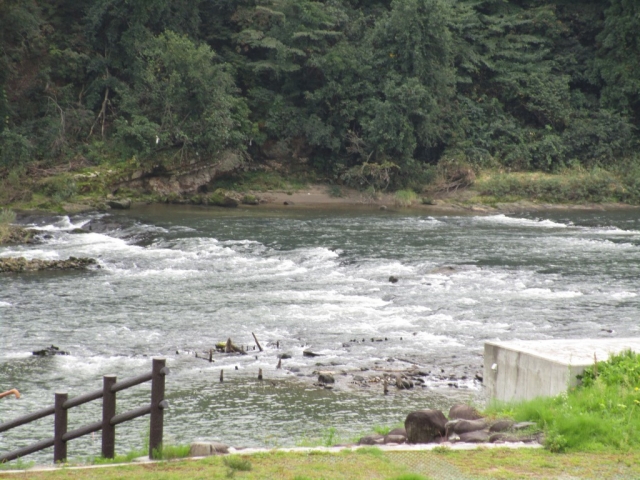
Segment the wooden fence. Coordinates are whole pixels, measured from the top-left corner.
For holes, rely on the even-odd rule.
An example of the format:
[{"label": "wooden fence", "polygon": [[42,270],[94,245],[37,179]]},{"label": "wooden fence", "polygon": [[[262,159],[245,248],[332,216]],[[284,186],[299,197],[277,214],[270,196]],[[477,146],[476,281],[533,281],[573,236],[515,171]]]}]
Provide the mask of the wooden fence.
[{"label": "wooden fence", "polygon": [[[165,359],[153,359],[151,372],[119,382],[114,374],[103,376],[103,388],[92,392],[69,399],[67,393],[55,393],[55,405],[18,418],[11,421],[0,424],[0,433],[31,422],[50,415],[54,415],[54,437],[4,454],[0,455],[0,464],[54,446],[54,462],[65,462],[67,455],[67,442],[102,429],[102,457],[107,458],[115,458],[115,426],[119,424],[150,413],[149,458],[153,458],[154,452],[162,449],[163,427],[163,410],[169,406],[164,398],[165,386],[165,376],[169,373]],[[135,386],[151,380],[151,404],[116,415],[116,392]],[[102,398],[102,420],[68,431],[68,409],[96,400]]]}]

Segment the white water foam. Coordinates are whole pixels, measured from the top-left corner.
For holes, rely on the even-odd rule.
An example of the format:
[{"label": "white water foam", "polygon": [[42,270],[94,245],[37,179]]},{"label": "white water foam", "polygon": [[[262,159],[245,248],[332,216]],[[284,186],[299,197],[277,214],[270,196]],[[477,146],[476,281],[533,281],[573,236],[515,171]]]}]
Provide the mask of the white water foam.
[{"label": "white water foam", "polygon": [[637,297],[637,294],[633,292],[626,291],[622,291],[620,292],[616,292],[611,294],[611,298],[618,300],[623,300],[625,299]]},{"label": "white water foam", "polygon": [[0,301],[0,307],[10,307],[14,306],[12,304],[8,302]]},{"label": "white water foam", "polygon": [[89,218],[83,219],[73,223],[68,216],[64,216],[54,223],[42,226],[30,225],[32,227],[36,228],[40,230],[52,232],[59,231],[69,231],[78,228],[82,228],[86,224],[92,220]]},{"label": "white water foam", "polygon": [[529,219],[514,217],[509,217],[503,214],[498,215],[482,216],[472,217],[475,223],[490,223],[510,226],[519,227],[531,227],[554,228],[567,228],[569,225],[552,221],[547,219]]},{"label": "white water foam", "polygon": [[541,288],[528,288],[517,292],[521,295],[530,298],[558,299],[565,299],[578,297],[583,295],[583,293],[578,291],[552,291],[551,289]]}]

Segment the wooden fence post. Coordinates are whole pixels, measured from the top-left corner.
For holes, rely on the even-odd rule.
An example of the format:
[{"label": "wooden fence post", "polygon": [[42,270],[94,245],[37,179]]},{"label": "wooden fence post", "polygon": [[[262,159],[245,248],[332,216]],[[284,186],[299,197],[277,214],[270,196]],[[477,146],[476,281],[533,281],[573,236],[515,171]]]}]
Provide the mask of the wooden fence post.
[{"label": "wooden fence post", "polygon": [[65,461],[67,456],[66,442],[62,438],[65,433],[67,433],[68,419],[68,414],[67,410],[63,408],[63,404],[68,400],[68,393],[56,392],[55,394],[54,429],[54,463]]},{"label": "wooden fence post", "polygon": [[150,422],[149,453],[149,459],[154,459],[154,451],[161,453],[163,436],[163,410],[166,405],[164,401],[165,387],[165,376],[169,370],[165,367],[166,361],[164,358],[154,358],[152,365],[152,376]]},{"label": "wooden fence post", "polygon": [[102,431],[102,456],[105,458],[114,458],[115,454],[115,426],[110,423],[112,418],[116,415],[116,394],[111,389],[117,380],[117,376],[113,375],[104,375],[103,380]]}]

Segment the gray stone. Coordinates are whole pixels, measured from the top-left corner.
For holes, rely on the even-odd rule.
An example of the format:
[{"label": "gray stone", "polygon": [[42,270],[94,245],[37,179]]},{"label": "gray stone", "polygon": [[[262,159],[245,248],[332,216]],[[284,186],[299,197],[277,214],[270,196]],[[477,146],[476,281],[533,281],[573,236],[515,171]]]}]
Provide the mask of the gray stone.
[{"label": "gray stone", "polygon": [[514,425],[513,424],[513,428],[516,432],[517,431],[525,429],[532,427],[535,427],[537,424],[534,422],[521,422]]},{"label": "gray stone", "polygon": [[482,418],[482,417],[475,408],[468,405],[462,404],[458,404],[451,407],[449,413],[449,419],[452,420],[457,419],[472,420],[476,420]]},{"label": "gray stone", "polygon": [[389,434],[384,437],[384,443],[387,444],[391,443],[398,444],[402,444],[406,442],[406,437],[403,435],[393,435]]},{"label": "gray stone", "polygon": [[469,420],[459,419],[452,427],[453,432],[460,435],[466,433],[473,432],[485,429],[488,425],[484,419],[473,420]]},{"label": "gray stone", "polygon": [[358,445],[379,445],[384,443],[385,437],[381,435],[377,434],[373,434],[361,438],[358,443]]},{"label": "gray stone", "polygon": [[390,435],[401,435],[406,437],[406,430],[403,428],[394,428],[387,434]]},{"label": "gray stone", "polygon": [[407,443],[429,443],[434,441],[439,438],[444,437],[445,433],[445,426],[447,420],[443,413],[439,410],[421,410],[410,413],[406,418],[405,423],[405,428],[407,435]]},{"label": "gray stone", "polygon": [[481,430],[477,431],[474,431],[460,434],[459,436],[461,442],[470,443],[485,443],[489,441],[489,434],[487,430]]},{"label": "gray stone", "polygon": [[510,430],[514,425],[514,421],[507,419],[502,419],[494,422],[490,427],[490,432],[502,432]]},{"label": "gray stone", "polygon": [[228,446],[220,443],[214,442],[195,442],[190,444],[190,457],[201,457],[206,456],[227,454],[229,450]]}]

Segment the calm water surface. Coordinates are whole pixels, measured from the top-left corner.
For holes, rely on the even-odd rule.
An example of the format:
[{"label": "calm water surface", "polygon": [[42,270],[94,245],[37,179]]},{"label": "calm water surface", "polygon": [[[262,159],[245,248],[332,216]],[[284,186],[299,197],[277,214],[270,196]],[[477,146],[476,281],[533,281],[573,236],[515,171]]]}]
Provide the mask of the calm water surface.
[{"label": "calm water surface", "polygon": [[[29,220],[48,236],[39,246],[0,247],[0,255],[48,259],[88,256],[98,259],[101,268],[83,272],[0,275],[0,389],[18,387],[24,398],[0,400],[0,421],[52,405],[55,391],[68,391],[71,397],[101,387],[103,374],[117,374],[120,380],[149,370],[152,356],[166,357],[172,372],[167,379],[167,397],[172,408],[166,413],[165,441],[184,444],[198,438],[217,440],[236,446],[292,446],[306,438],[320,438],[333,426],[346,441],[374,426],[397,424],[413,409],[432,407],[445,409],[458,400],[482,403],[482,389],[473,376],[482,370],[483,341],[492,340],[639,336],[640,217],[637,210],[474,216],[434,216],[421,211],[382,212],[369,209],[216,209],[150,206],[119,214],[99,214]],[[352,384],[355,374],[368,378],[383,369],[399,371],[415,364],[423,370],[467,377],[452,387],[427,379],[427,387],[383,396],[379,384],[364,388]],[[1,452],[52,436],[51,417],[0,436]],[[236,344],[253,346],[253,331],[266,351],[231,357],[217,355],[213,364],[194,356],[231,337]],[[117,428],[117,452],[140,447],[149,421],[140,418]],[[77,458],[100,454],[100,434],[70,442],[69,456]],[[70,429],[100,419],[99,402],[70,410]],[[119,396],[119,413],[147,402],[150,387],[140,386]],[[338,380],[333,392],[312,385],[318,370],[334,371]],[[71,354],[40,359],[30,352],[54,344]],[[53,453],[46,451],[26,458],[49,462]],[[274,369],[281,353],[290,353],[281,370]],[[73,234],[73,228],[93,226],[89,234]],[[313,358],[301,356],[306,348],[323,355]],[[225,370],[225,383],[219,384],[220,368]],[[255,379],[261,367],[267,381]],[[400,279],[395,285],[387,281],[392,274]]]}]

